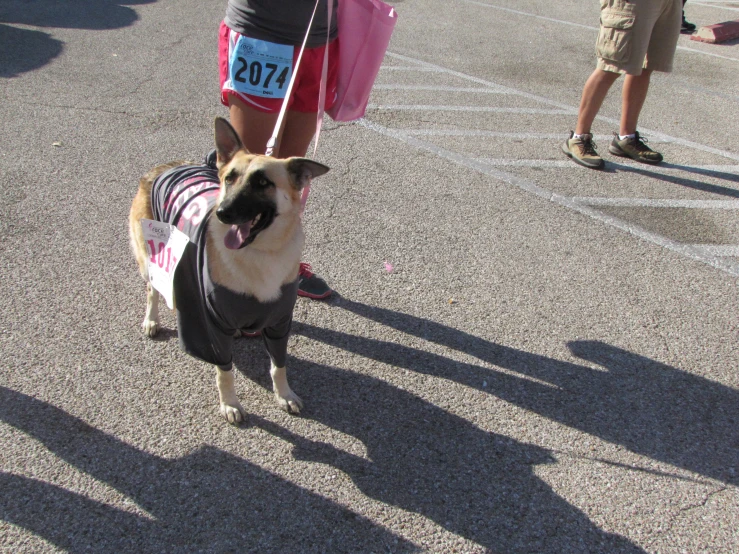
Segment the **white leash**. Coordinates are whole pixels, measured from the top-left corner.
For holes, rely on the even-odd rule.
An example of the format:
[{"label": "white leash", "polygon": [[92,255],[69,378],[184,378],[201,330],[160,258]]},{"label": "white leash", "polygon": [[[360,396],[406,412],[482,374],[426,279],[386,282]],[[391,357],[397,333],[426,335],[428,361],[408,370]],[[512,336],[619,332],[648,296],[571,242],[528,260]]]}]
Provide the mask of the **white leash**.
[{"label": "white leash", "polygon": [[[273,155],[275,145],[283,123],[284,118],[297,74],[318,6],[320,0],[316,0],[316,4],[313,11],[298,57],[295,63],[291,77],[272,135],[267,144],[267,148],[265,153],[268,157]],[[314,141],[314,158],[317,150],[318,137],[321,129],[324,110],[325,94],[327,75],[328,45],[330,34],[330,25],[333,8],[333,0],[327,0],[328,4],[328,24],[326,44],[319,93],[319,101],[316,134]],[[303,206],[307,198],[307,191],[303,190]]]}]

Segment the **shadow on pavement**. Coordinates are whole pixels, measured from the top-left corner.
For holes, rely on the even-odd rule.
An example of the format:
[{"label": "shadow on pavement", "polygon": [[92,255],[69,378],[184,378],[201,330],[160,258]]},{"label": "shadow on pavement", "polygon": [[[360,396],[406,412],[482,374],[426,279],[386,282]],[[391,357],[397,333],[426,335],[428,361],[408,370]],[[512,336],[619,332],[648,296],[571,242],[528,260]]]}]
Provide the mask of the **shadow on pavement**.
[{"label": "shadow on pavement", "polygon": [[[708,183],[683,176],[680,174],[670,175],[631,165],[609,162],[607,166],[614,166],[611,170],[638,174],[647,177],[699,191],[735,198],[739,198],[739,189]],[[732,173],[691,167],[691,166],[663,163],[659,166],[679,169],[687,173],[691,173],[702,176],[710,176],[739,184],[739,175]]]},{"label": "shadow on pavement", "polygon": [[115,489],[150,515],[138,514],[96,501],[57,485],[6,472],[0,472],[0,519],[26,529],[58,547],[74,552],[308,552],[413,551],[416,547],[363,517],[260,468],[249,462],[213,447],[205,447],[183,458],[168,460],[137,449],[51,405],[5,387],[0,387],[0,420],[35,439],[68,464]]},{"label": "shadow on pavement", "polygon": [[63,50],[63,43],[47,34],[39,31],[11,26],[14,24],[48,28],[68,28],[92,30],[103,30],[116,29],[132,25],[139,17],[128,5],[153,3],[157,0],[43,0],[3,0],[0,4],[0,77],[15,77],[22,73],[37,69],[45,65],[58,56]]},{"label": "shadow on pavement", "polygon": [[[483,546],[486,552],[515,553],[634,553],[643,551],[623,537],[601,531],[579,510],[560,497],[534,473],[534,466],[554,461],[547,450],[483,430],[468,421],[381,380],[349,370],[292,359],[288,366],[301,368],[293,374],[296,389],[309,403],[305,416],[360,440],[366,446],[367,458],[354,455],[327,444],[296,435],[268,421],[251,416],[250,421],[257,426],[295,445],[294,456],[298,459],[327,464],[347,474],[362,493],[376,500],[424,516],[450,532]],[[395,345],[375,345],[365,339],[337,333],[328,339],[341,337],[341,347],[353,351],[363,351],[365,346],[392,349]],[[298,334],[325,339],[325,329],[299,326]],[[417,362],[408,363],[415,370],[426,361],[424,353],[414,350]],[[429,549],[436,552],[445,552],[442,542]]]},{"label": "shadow on pavement", "polygon": [[6,25],[0,24],[0,78],[10,78],[15,77],[22,73],[32,71],[45,65],[58,56],[63,51],[63,43],[47,34],[39,31],[18,28]]},{"label": "shadow on pavement", "polygon": [[348,351],[398,367],[451,380],[487,392],[515,405],[612,443],[621,445],[635,453],[733,485],[739,485],[739,391],[701,377],[598,341],[574,341],[567,344],[576,357],[601,366],[602,370],[549,358],[489,342],[472,335],[429,320],[340,298],[336,302],[336,306],[391,328],[476,357],[488,363],[543,382],[537,382],[477,365],[468,364],[399,344],[385,342],[301,324],[295,325],[295,332]]}]

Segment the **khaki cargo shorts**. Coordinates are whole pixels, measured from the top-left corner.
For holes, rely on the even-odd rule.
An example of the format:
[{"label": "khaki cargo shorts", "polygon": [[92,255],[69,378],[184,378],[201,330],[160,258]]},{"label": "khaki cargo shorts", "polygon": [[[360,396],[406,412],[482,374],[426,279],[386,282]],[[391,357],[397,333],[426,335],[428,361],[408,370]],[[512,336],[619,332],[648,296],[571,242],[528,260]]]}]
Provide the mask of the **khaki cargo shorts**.
[{"label": "khaki cargo shorts", "polygon": [[640,75],[643,68],[670,73],[680,31],[682,18],[682,0],[601,0],[601,22],[599,34],[596,44],[597,67],[602,70],[633,75]]}]

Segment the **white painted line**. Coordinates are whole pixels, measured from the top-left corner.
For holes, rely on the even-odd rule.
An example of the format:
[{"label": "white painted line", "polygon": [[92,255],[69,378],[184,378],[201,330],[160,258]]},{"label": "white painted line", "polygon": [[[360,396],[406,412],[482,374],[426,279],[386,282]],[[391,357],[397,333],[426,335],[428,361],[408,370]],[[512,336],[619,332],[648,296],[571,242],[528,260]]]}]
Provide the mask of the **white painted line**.
[{"label": "white painted line", "polygon": [[[438,69],[444,73],[483,85],[510,91],[519,96],[533,100],[564,110],[568,113],[577,113],[577,109],[550,99],[500,85],[483,79],[471,76],[423,61],[392,52],[387,52],[387,56],[397,59],[404,60],[408,62],[421,64],[426,67]],[[739,161],[739,154],[736,154],[691,141],[671,136],[644,128],[639,133],[650,138],[681,145],[690,148],[718,155],[733,160]],[[596,119],[612,124],[616,129],[620,123],[618,119],[598,115]]]},{"label": "white painted line", "polygon": [[[419,136],[431,136],[474,137],[499,138],[525,140],[564,140],[569,135],[566,133],[524,133],[502,132],[482,130],[434,129],[406,129],[402,131],[408,135]],[[614,135],[594,135],[594,140],[611,140]],[[662,142],[656,140],[650,142]]]},{"label": "white painted line", "polygon": [[[645,166],[636,162],[628,164],[609,161],[609,166],[628,170],[633,168],[647,170],[654,173],[666,174],[675,173],[698,173],[707,175],[718,174],[736,177],[735,181],[739,184],[739,165],[698,165],[694,166],[680,165],[659,165]],[[548,168],[555,167],[559,168],[582,169],[582,167],[570,161],[564,160],[538,159],[532,160],[485,158],[478,158],[479,162],[494,166],[522,166]],[[422,133],[406,133],[410,135],[418,135]],[[562,139],[562,135],[558,135],[554,138]],[[659,141],[649,141],[655,143]]]},{"label": "white painted line", "polygon": [[708,209],[739,210],[739,200],[699,200],[677,199],[654,199],[632,198],[585,197],[570,197],[569,200],[576,203],[592,206],[609,207],[634,207],[657,208],[675,208]]},{"label": "white painted line", "polygon": [[390,129],[362,118],[358,123],[368,129],[388,137],[401,141],[415,148],[429,152],[439,157],[502,181],[556,204],[566,207],[629,233],[641,239],[655,244],[689,258],[709,265],[730,274],[735,277],[739,277],[739,263],[711,254],[691,245],[685,245],[603,213],[594,208],[574,202],[570,199],[547,190],[526,179],[501,171],[475,160],[418,139],[395,129]]},{"label": "white painted line", "polygon": [[[599,27],[590,26],[559,19],[542,16],[535,14],[507,8],[473,0],[460,0],[466,3],[507,12],[555,23],[594,31],[598,31]],[[677,50],[714,57],[739,62],[739,58],[725,56],[697,49],[681,46],[677,46]],[[736,9],[725,7],[721,9]]]},{"label": "white painted line", "polygon": [[473,0],[461,0],[467,3],[479,6],[498,10],[543,20],[545,21],[552,22],[575,27],[598,31],[599,29],[596,27],[585,25],[563,20],[551,18],[530,13],[503,7]]},{"label": "white painted line", "polygon": [[[711,3],[703,1],[704,2],[691,2],[691,5],[693,5],[714,8],[732,11],[739,11],[739,8],[727,6],[719,5],[722,3],[716,2]],[[738,4],[735,2],[731,2],[735,5]]]},{"label": "white painted line", "polygon": [[712,245],[696,244],[691,246],[695,249],[704,252],[708,255],[719,257],[739,257],[739,245]]},{"label": "white painted line", "polygon": [[570,115],[578,113],[573,109],[546,109],[524,108],[491,107],[485,106],[459,106],[437,105],[388,105],[368,104],[367,109],[402,111],[432,111],[441,112],[445,111],[464,112],[499,113],[533,114],[540,115]]},{"label": "white painted line", "polygon": [[439,86],[417,85],[378,84],[373,86],[373,90],[394,90],[417,91],[447,92],[462,93],[491,94],[513,94],[509,91],[490,88],[474,87],[459,87]]},{"label": "white painted line", "polygon": [[477,161],[493,167],[519,167],[542,168],[564,168],[568,169],[572,166],[579,167],[575,163],[563,157],[563,159],[559,160],[529,159],[503,159],[481,158],[477,158]]},{"label": "white painted line", "polygon": [[398,71],[421,72],[439,72],[442,70],[428,67],[418,67],[414,66],[410,67],[400,66],[387,66],[383,65],[380,69],[383,71]]}]

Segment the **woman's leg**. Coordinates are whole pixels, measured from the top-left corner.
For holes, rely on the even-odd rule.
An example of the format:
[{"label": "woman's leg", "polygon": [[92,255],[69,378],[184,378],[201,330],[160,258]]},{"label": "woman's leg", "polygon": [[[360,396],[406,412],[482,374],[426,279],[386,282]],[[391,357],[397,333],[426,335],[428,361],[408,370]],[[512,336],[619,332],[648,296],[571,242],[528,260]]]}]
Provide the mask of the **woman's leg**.
[{"label": "woman's leg", "polygon": [[[271,136],[278,117],[278,113],[266,113],[249,106],[236,95],[232,94],[228,96],[230,100],[229,110],[231,123],[241,139],[246,149],[250,152],[256,154],[265,154],[267,143]],[[275,145],[276,152],[279,145]]]},{"label": "woman's leg", "polygon": [[303,157],[306,155],[309,146],[316,132],[317,113],[307,113],[288,110],[283,127],[283,135],[280,141],[278,157],[285,158],[294,156]]}]

